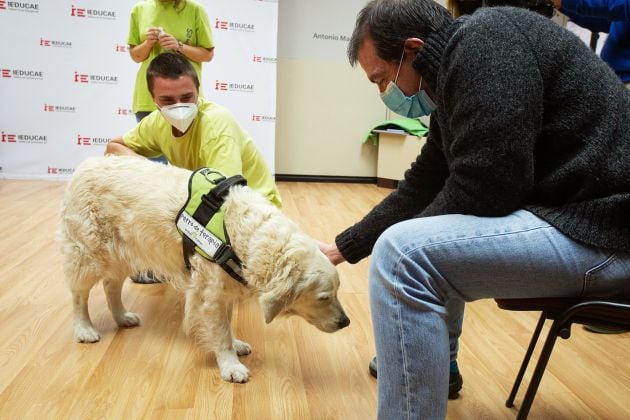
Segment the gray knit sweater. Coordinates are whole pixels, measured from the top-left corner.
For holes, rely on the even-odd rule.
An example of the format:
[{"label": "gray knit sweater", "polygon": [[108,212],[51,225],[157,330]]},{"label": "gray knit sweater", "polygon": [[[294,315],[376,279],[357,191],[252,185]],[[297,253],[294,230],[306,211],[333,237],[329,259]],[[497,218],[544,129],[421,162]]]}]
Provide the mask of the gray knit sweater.
[{"label": "gray knit sweater", "polygon": [[449,214],[465,214],[490,217],[507,215],[519,209],[528,209],[574,239],[587,244],[608,249],[630,251],[630,94],[612,70],[577,37],[541,15],[515,8],[483,8],[473,15],[461,18],[429,36],[412,64],[437,95],[437,109],[432,115],[427,143],[397,188],[358,223],[337,236],[336,244],[347,261],[354,263],[370,254],[379,235],[389,226],[410,218]]}]

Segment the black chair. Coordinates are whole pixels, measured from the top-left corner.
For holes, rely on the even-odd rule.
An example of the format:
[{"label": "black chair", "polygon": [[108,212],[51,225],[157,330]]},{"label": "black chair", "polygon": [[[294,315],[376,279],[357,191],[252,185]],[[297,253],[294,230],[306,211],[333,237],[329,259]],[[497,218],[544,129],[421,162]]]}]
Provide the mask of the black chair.
[{"label": "black chair", "polygon": [[623,329],[630,329],[630,299],[601,299],[597,298],[587,299],[553,298],[537,298],[533,299],[494,299],[501,309],[513,311],[540,311],[541,315],[537,324],[511,392],[506,402],[506,407],[512,407],[521,382],[544,324],[547,319],[553,320],[521,406],[516,419],[526,419],[548,362],[554,345],[558,336],[566,339],[570,338],[572,324],[583,324],[606,328]]}]

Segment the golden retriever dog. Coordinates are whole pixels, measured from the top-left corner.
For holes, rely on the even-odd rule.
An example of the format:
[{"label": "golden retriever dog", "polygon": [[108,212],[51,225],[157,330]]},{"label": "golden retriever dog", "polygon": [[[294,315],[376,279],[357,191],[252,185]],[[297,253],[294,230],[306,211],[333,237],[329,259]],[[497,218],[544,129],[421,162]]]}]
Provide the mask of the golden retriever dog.
[{"label": "golden retriever dog", "polygon": [[133,327],[140,323],[139,316],[125,308],[121,299],[122,282],[130,275],[149,270],[162,277],[185,295],[185,310],[183,326],[186,333],[195,335],[208,351],[214,352],[222,378],[227,381],[242,383],[248,381],[249,371],[237,358],[252,352],[249,344],[234,338],[231,329],[231,314],[234,300],[249,295],[258,298],[267,324],[280,314],[297,314],[322,331],[333,332],[347,326],[350,322],[337,297],[339,281],[337,270],[320,251],[315,241],[302,232],[262,195],[243,185],[231,187],[225,201],[224,223],[234,250],[243,263],[243,275],[248,285],[243,285],[224,272],[220,266],[195,253],[190,259],[191,269],[186,269],[182,248],[182,238],[175,225],[178,213],[187,200],[190,171],[172,166],[157,164],[146,159],[128,156],[107,156],[86,159],[76,170],[64,196],[59,234],[64,262],[64,273],[72,294],[74,317],[74,337],[77,342],[90,343],[100,341],[100,336],[91,321],[88,310],[89,293],[94,284],[102,280],[109,308],[116,323],[121,327]]}]

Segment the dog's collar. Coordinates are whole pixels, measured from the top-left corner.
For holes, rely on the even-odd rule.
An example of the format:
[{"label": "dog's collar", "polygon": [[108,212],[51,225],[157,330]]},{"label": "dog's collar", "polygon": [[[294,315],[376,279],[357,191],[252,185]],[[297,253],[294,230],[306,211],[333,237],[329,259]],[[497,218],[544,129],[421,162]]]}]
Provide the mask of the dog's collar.
[{"label": "dog's collar", "polygon": [[239,282],[246,286],[247,282],[242,275],[242,263],[232,248],[224,222],[224,201],[230,187],[237,185],[246,185],[246,181],[240,174],[228,178],[218,171],[213,169],[204,167],[193,172],[189,180],[188,189],[188,200],[177,215],[176,225],[183,238],[183,255],[186,268],[191,269],[190,256],[196,251],[204,257],[220,265],[222,269]]}]

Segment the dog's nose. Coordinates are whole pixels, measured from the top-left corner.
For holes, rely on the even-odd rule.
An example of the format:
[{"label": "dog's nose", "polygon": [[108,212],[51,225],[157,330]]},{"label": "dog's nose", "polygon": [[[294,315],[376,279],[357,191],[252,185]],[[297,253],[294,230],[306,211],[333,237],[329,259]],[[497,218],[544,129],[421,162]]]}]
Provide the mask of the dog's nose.
[{"label": "dog's nose", "polygon": [[341,329],[347,327],[350,323],[350,319],[344,314],[340,320],[339,319],[338,325],[339,329]]}]

